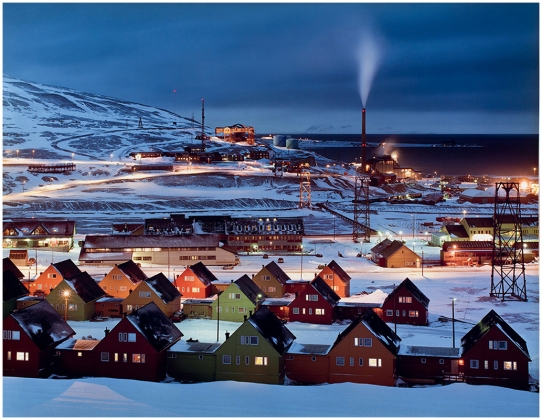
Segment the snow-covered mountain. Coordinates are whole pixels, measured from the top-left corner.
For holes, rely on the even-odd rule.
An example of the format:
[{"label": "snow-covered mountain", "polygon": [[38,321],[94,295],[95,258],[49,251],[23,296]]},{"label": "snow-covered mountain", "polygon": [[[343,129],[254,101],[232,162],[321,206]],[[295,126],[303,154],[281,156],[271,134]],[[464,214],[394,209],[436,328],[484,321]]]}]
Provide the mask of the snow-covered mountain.
[{"label": "snow-covered mountain", "polygon": [[168,111],[141,104],[133,103],[105,96],[79,92],[68,88],[50,86],[21,80],[3,75],[3,148],[5,157],[11,157],[18,152],[19,157],[32,157],[32,150],[40,150],[39,155],[43,158],[62,158],[71,157],[71,153],[98,158],[106,157],[124,147],[132,148],[138,144],[147,148],[190,134],[188,138],[201,131],[201,124]]}]

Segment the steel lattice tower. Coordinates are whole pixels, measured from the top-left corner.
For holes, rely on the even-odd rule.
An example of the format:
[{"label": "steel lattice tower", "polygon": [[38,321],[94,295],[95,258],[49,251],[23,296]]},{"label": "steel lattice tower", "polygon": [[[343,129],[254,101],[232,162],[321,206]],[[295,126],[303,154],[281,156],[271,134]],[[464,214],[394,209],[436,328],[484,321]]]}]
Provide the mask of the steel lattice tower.
[{"label": "steel lattice tower", "polygon": [[[527,301],[521,217],[521,211],[519,189],[519,183],[507,182],[503,183],[496,183],[494,212],[493,219],[493,245],[492,268],[490,296],[500,297],[504,301],[507,297]],[[504,196],[498,192],[504,191]]]},{"label": "steel lattice tower", "polygon": [[353,241],[358,243],[361,236],[364,242],[370,242],[370,211],[369,188],[370,179],[368,176],[358,173],[355,178],[354,195],[354,212],[353,235]]},{"label": "steel lattice tower", "polygon": [[301,165],[301,169],[300,176],[301,176],[300,183],[300,199],[299,208],[311,208],[311,194],[310,173],[310,169],[308,164],[303,164],[305,165]]}]

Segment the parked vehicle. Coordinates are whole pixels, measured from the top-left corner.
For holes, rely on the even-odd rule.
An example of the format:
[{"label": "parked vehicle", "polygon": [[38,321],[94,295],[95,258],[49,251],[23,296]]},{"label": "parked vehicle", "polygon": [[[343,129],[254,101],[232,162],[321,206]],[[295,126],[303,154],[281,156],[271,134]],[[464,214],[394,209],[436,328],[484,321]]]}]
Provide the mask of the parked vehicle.
[{"label": "parked vehicle", "polygon": [[278,257],[278,263],[284,263],[284,258],[280,257],[279,259]]}]

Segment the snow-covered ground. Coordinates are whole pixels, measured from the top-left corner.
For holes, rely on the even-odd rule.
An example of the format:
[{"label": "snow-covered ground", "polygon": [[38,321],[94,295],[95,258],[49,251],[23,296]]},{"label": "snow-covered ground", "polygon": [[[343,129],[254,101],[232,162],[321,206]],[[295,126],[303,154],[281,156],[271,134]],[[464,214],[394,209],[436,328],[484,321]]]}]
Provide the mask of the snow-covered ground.
[{"label": "snow-covered ground", "polygon": [[[199,128],[190,121],[165,111],[74,91],[23,82],[4,76],[4,96],[3,199],[4,217],[69,217],[77,221],[78,241],[88,233],[109,233],[113,222],[140,221],[148,217],[166,217],[171,213],[202,214],[224,214],[261,217],[304,216],[307,236],[304,240],[305,256],[284,256],[283,268],[292,279],[313,279],[319,265],[335,259],[352,278],[351,293],[371,292],[388,293],[408,276],[430,300],[430,325],[426,327],[396,326],[403,345],[452,346],[452,323],[438,321],[439,316],[451,317],[451,301],[455,297],[455,341],[458,346],[463,335],[493,308],[525,339],[531,356],[530,375],[539,380],[539,265],[526,266],[527,302],[490,299],[491,267],[431,267],[404,269],[381,269],[357,253],[365,254],[384,237],[406,240],[407,246],[428,259],[438,259],[439,249],[426,245],[430,233],[439,229],[436,216],[492,216],[494,206],[459,204],[455,198],[434,206],[371,204],[370,225],[383,234],[372,236],[370,244],[352,242],[352,225],[319,209],[298,209],[300,189],[299,178],[294,173],[275,178],[268,169],[269,160],[215,165],[179,165],[176,172],[125,173],[120,169],[138,162],[126,156],[129,152],[154,149],[174,150],[201,143],[193,139]],[[539,394],[494,387],[459,384],[407,389],[355,384],[308,386],[273,386],[247,383],[221,382],[205,384],[153,383],[97,378],[73,380],[45,380],[3,378],[3,416],[29,417],[86,416],[199,417],[421,417],[539,417]],[[312,203],[325,202],[332,208],[351,218],[354,183],[353,170],[316,155],[318,166],[311,168]],[[326,326],[297,323],[286,324],[300,343],[331,344],[346,324]],[[212,342],[216,341],[216,320],[185,320],[177,325],[186,338]],[[267,261],[255,255],[241,257],[241,265],[227,271],[210,267],[219,280],[235,280],[245,274],[256,274]],[[33,279],[51,263],[70,258],[78,262],[78,245],[69,253],[37,252],[38,266],[22,272]],[[78,166],[74,173],[33,175],[26,171],[30,163],[72,162]],[[78,338],[90,335],[99,339],[119,321],[112,320],[100,323],[70,322]],[[149,277],[161,271],[171,279],[185,267],[142,266]],[[206,143],[210,151],[247,150],[247,146],[215,141]],[[404,186],[407,191],[431,192],[432,181]],[[80,266],[99,281],[109,269]],[[223,340],[225,331],[232,332],[241,324],[221,322],[219,338]],[[525,205],[522,213],[538,215],[538,205]],[[142,163],[172,163],[172,158],[144,159]],[[390,194],[383,189],[371,188],[372,197]],[[280,153],[302,156],[304,152],[279,150]],[[145,128],[136,129],[140,115]],[[425,222],[435,222],[435,228],[424,227]]]}]

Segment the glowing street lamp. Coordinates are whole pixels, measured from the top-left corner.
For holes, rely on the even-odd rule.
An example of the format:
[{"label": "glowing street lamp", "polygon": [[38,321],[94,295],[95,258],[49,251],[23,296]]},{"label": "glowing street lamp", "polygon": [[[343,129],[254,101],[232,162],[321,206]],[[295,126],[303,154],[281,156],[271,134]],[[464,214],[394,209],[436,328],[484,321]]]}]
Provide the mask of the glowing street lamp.
[{"label": "glowing street lamp", "polygon": [[19,157],[19,150],[18,149],[16,150],[17,160]]},{"label": "glowing street lamp", "polygon": [[534,167],[533,170],[533,175],[536,176],[536,169],[538,168]]},{"label": "glowing street lamp", "polygon": [[403,235],[402,237],[403,233],[402,231],[399,232],[400,236],[402,242],[403,240]]},{"label": "glowing street lamp", "polygon": [[62,294],[63,297],[65,301],[64,321],[67,321],[68,303],[68,300],[70,296],[70,294],[69,290],[64,290]]},{"label": "glowing street lamp", "polygon": [[113,154],[110,154],[110,160],[112,163],[112,160]]},{"label": "glowing street lamp", "polygon": [[71,154],[72,160],[72,164],[74,160],[74,153]]},{"label": "glowing street lamp", "polygon": [[32,159],[34,159],[34,156],[35,150],[32,150]]}]

